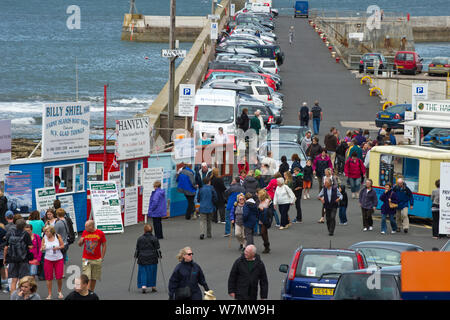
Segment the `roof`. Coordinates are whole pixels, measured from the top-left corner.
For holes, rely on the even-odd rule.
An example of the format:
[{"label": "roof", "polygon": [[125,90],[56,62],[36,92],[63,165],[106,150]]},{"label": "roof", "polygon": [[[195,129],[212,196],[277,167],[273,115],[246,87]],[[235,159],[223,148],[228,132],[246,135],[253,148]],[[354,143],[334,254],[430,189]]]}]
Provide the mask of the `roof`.
[{"label": "roof", "polygon": [[365,247],[394,249],[398,249],[402,251],[406,251],[410,249],[419,249],[423,250],[423,248],[419,246],[413,244],[407,243],[398,242],[386,241],[364,241],[352,245],[350,248],[358,248]]},{"label": "roof", "polygon": [[[379,270],[381,274],[392,275],[400,275],[401,273],[401,264],[396,266],[383,267],[379,269]],[[375,273],[373,268],[368,268],[366,269],[358,269],[344,272],[342,275],[351,274],[360,274],[362,273],[371,274]]]},{"label": "roof", "polygon": [[428,147],[411,145],[397,145],[393,146],[376,146],[370,150],[376,152],[386,154],[392,154],[414,158],[418,158],[434,160],[450,160],[450,151],[446,151],[446,150]]},{"label": "roof", "polygon": [[307,251],[315,252],[336,252],[349,253],[353,253],[356,251],[352,249],[337,249],[333,248],[329,249],[323,248],[302,248],[302,252],[303,251],[309,252]]},{"label": "roof", "polygon": [[220,95],[218,94],[225,96],[234,97],[236,96],[236,92],[232,90],[215,89],[209,88],[202,88],[198,90],[197,89],[196,95],[199,95],[200,93],[204,95]]}]

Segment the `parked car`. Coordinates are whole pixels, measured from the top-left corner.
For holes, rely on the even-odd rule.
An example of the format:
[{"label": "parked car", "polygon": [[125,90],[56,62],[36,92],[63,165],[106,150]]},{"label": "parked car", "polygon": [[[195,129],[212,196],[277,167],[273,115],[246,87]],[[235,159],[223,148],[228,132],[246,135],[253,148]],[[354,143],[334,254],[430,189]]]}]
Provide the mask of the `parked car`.
[{"label": "parked car", "polygon": [[290,265],[284,264],[280,265],[279,271],[287,274],[282,287],[281,295],[281,299],[286,300],[330,300],[333,296],[337,281],[339,277],[342,273],[347,271],[366,268],[367,264],[362,254],[357,251],[345,249],[312,249],[299,247],[295,252],[293,259]]},{"label": "parked car", "polygon": [[309,5],[308,1],[296,1],[294,7],[294,18],[296,18],[298,16],[305,16],[307,19],[309,15]]},{"label": "parked car", "polygon": [[422,247],[413,244],[407,243],[396,242],[386,241],[364,241],[352,245],[348,249],[356,250],[360,250],[364,255],[369,265],[380,266],[379,267],[401,265],[400,257],[401,259],[401,253],[405,251],[424,251]]},{"label": "parked car", "polygon": [[385,124],[387,124],[389,128],[403,128],[403,124],[400,124],[404,121],[405,115],[405,111],[412,111],[412,104],[396,104],[398,105],[389,106],[384,111],[379,111],[376,115],[375,123],[377,127],[381,127]]},{"label": "parked car", "polygon": [[[401,267],[399,264],[398,266],[386,267],[377,270],[371,269],[355,270],[342,273],[337,283],[334,293],[333,300],[401,300]],[[374,272],[377,272],[379,276],[379,284],[375,283],[373,286],[367,285],[371,283],[369,277],[374,277]]]},{"label": "parked car", "polygon": [[270,73],[277,74],[279,73],[279,68],[277,63],[275,59],[259,58],[253,58],[246,61],[256,64],[264,70]]},{"label": "parked car", "polygon": [[450,129],[444,128],[433,128],[424,138],[422,144],[422,145],[427,146],[445,149],[450,149]]},{"label": "parked car", "polygon": [[[256,32],[257,30],[251,27],[239,26],[238,26],[230,32],[230,36],[231,35],[235,33],[240,34],[251,34],[256,35]],[[277,36],[275,33],[271,32],[259,32],[261,38],[264,40],[265,38],[270,39],[273,41],[275,41],[277,40]]]},{"label": "parked car", "polygon": [[307,132],[312,130],[308,127],[304,126],[272,126],[272,130],[267,137],[267,141],[285,141],[294,142],[300,145],[302,140]]},{"label": "parked car", "polygon": [[231,41],[238,40],[244,40],[248,39],[249,40],[253,40],[257,41],[258,44],[263,45],[270,44],[274,44],[274,40],[272,38],[266,39],[257,36],[253,34],[254,35],[247,33],[240,33],[232,32],[228,39]]},{"label": "parked car", "polygon": [[400,74],[408,73],[415,74],[422,72],[423,67],[422,63],[423,59],[415,52],[411,51],[398,51],[395,56],[394,63],[394,68],[397,69]]},{"label": "parked car", "polygon": [[437,75],[446,75],[450,73],[450,58],[446,57],[434,57],[428,67],[428,73],[430,76]]},{"label": "parked car", "polygon": [[366,66],[366,72],[370,72],[374,73],[374,72],[375,66],[374,68],[375,61],[378,61],[379,65],[378,71],[380,75],[384,70],[388,69],[387,68],[387,61],[385,57],[380,53],[367,53],[362,56],[359,65],[359,73],[363,73],[364,71],[364,66]]},{"label": "parked car", "polygon": [[284,62],[284,54],[281,50],[281,48],[277,45],[267,45],[263,46],[255,45],[248,45],[245,47],[259,52],[258,56],[266,58],[274,59],[275,57],[276,61],[277,59],[278,65],[282,65]]},{"label": "parked car", "polygon": [[264,141],[260,146],[258,150],[258,158],[261,162],[267,154],[267,151],[272,151],[272,156],[276,163],[277,169],[281,163],[281,157],[286,156],[290,167],[292,164],[291,158],[293,154],[298,154],[300,158],[301,167],[305,167],[307,158],[303,150],[299,144],[295,142],[287,141]]},{"label": "parked car", "polygon": [[244,54],[226,53],[218,53],[216,57],[216,61],[227,60],[242,60],[255,58],[255,56],[250,54]]},{"label": "parked car", "polygon": [[279,84],[278,84],[272,79],[270,75],[266,74],[252,73],[246,73],[242,71],[235,70],[219,69],[209,69],[206,74],[204,80],[204,81],[208,80],[209,77],[214,74],[218,74],[231,73],[238,74],[243,75],[241,74],[258,75],[264,77],[265,81],[268,86],[273,88],[275,90],[279,89]]}]

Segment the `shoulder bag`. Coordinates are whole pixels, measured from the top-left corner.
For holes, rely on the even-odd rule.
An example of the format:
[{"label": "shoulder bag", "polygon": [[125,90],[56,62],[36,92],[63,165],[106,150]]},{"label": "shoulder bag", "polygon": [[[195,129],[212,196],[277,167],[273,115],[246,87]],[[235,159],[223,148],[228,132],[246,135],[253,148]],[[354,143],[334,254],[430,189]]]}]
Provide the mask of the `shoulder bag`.
[{"label": "shoulder bag", "polygon": [[[185,300],[190,299],[192,295],[191,289],[188,285],[180,288],[177,288],[175,292],[175,300]],[[189,280],[191,279],[194,266],[193,266],[190,273]]]}]

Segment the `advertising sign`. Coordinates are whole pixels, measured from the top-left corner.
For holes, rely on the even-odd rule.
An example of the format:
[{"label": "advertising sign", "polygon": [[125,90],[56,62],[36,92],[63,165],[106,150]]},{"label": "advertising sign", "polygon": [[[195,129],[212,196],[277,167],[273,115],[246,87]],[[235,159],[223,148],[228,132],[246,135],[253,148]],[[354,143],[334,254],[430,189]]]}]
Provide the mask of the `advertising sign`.
[{"label": "advertising sign", "polygon": [[443,115],[448,116],[450,115],[450,100],[446,100],[442,101],[420,101],[416,102],[417,108],[417,112],[418,114],[423,113],[439,113]]},{"label": "advertising sign", "polygon": [[117,136],[116,149],[116,156],[117,160],[133,159],[143,157],[148,157],[150,154],[150,130],[149,117],[143,117],[139,118],[134,118],[116,121],[116,132]]},{"label": "advertising sign", "polygon": [[5,179],[5,195],[8,200],[8,209],[12,211],[14,214],[18,213],[22,214],[26,213],[30,213],[32,209],[32,178],[31,174],[21,174],[19,175],[7,175]]},{"label": "advertising sign", "polygon": [[116,183],[105,181],[100,182],[89,182],[90,186],[90,192],[93,215],[96,227],[105,233],[119,233],[123,232],[123,227],[121,215],[121,211],[119,193]]},{"label": "advertising sign", "polygon": [[11,120],[0,120],[0,166],[5,165],[9,165],[11,161]]},{"label": "advertising sign", "polygon": [[194,139],[192,138],[185,138],[183,139],[176,139],[174,142],[174,158],[175,160],[186,159],[190,159],[194,157],[195,155]]},{"label": "advertising sign", "polygon": [[121,172],[119,171],[115,171],[113,172],[109,172],[108,175],[108,181],[116,183],[119,189],[120,189]]},{"label": "advertising sign", "polygon": [[450,163],[446,162],[442,162],[440,169],[440,202],[439,206],[440,210],[439,229],[439,234],[450,234]]},{"label": "advertising sign", "polygon": [[230,15],[233,16],[235,15],[235,4],[231,3],[230,6]]},{"label": "advertising sign", "polygon": [[65,212],[69,214],[69,216],[73,223],[73,228],[75,233],[77,233],[76,215],[74,206],[73,195],[67,195],[65,196],[58,196],[59,201],[60,199],[61,204],[61,208],[65,210]]},{"label": "advertising sign", "polygon": [[125,189],[125,198],[124,219],[124,226],[128,226],[137,224],[138,222],[137,214],[138,210],[138,192],[137,187],[131,187]]},{"label": "advertising sign", "polygon": [[154,189],[153,185],[155,181],[160,181],[163,186],[160,187],[164,189],[164,170],[161,166],[157,168],[143,168],[143,188],[144,186],[143,195],[143,209],[142,214],[147,216],[148,212],[149,200]]},{"label": "advertising sign", "polygon": [[53,207],[53,203],[56,199],[56,195],[55,188],[38,188],[40,189],[35,189],[36,209],[37,211],[46,210],[49,208]]},{"label": "advertising sign", "polygon": [[46,160],[66,159],[88,157],[89,151],[90,117],[90,107],[88,102],[74,102],[68,103],[53,104],[45,106],[42,119],[42,157]]},{"label": "advertising sign", "polygon": [[412,86],[412,111],[415,112],[417,111],[416,106],[417,106],[417,102],[428,99],[428,83],[413,83]]},{"label": "advertising sign", "polygon": [[179,94],[178,111],[178,115],[181,116],[187,116],[191,117],[194,115],[195,99],[195,84],[180,84],[179,87]]},{"label": "advertising sign", "polygon": [[217,40],[218,38],[218,23],[213,22],[212,24],[211,22],[211,30],[210,39],[213,40]]}]

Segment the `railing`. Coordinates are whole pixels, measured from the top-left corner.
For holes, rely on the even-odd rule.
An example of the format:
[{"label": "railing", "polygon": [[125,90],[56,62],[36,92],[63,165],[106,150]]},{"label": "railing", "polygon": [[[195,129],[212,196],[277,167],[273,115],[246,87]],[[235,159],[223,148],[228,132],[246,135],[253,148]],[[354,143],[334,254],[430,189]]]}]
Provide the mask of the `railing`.
[{"label": "railing", "polygon": [[[314,18],[320,17],[325,18],[346,19],[354,21],[355,20],[360,20],[366,22],[368,18],[373,16],[372,12],[363,11],[337,10],[313,9],[309,9],[309,17]],[[391,11],[389,12],[382,12],[382,21],[407,21],[407,15],[402,12],[395,12]]]}]

